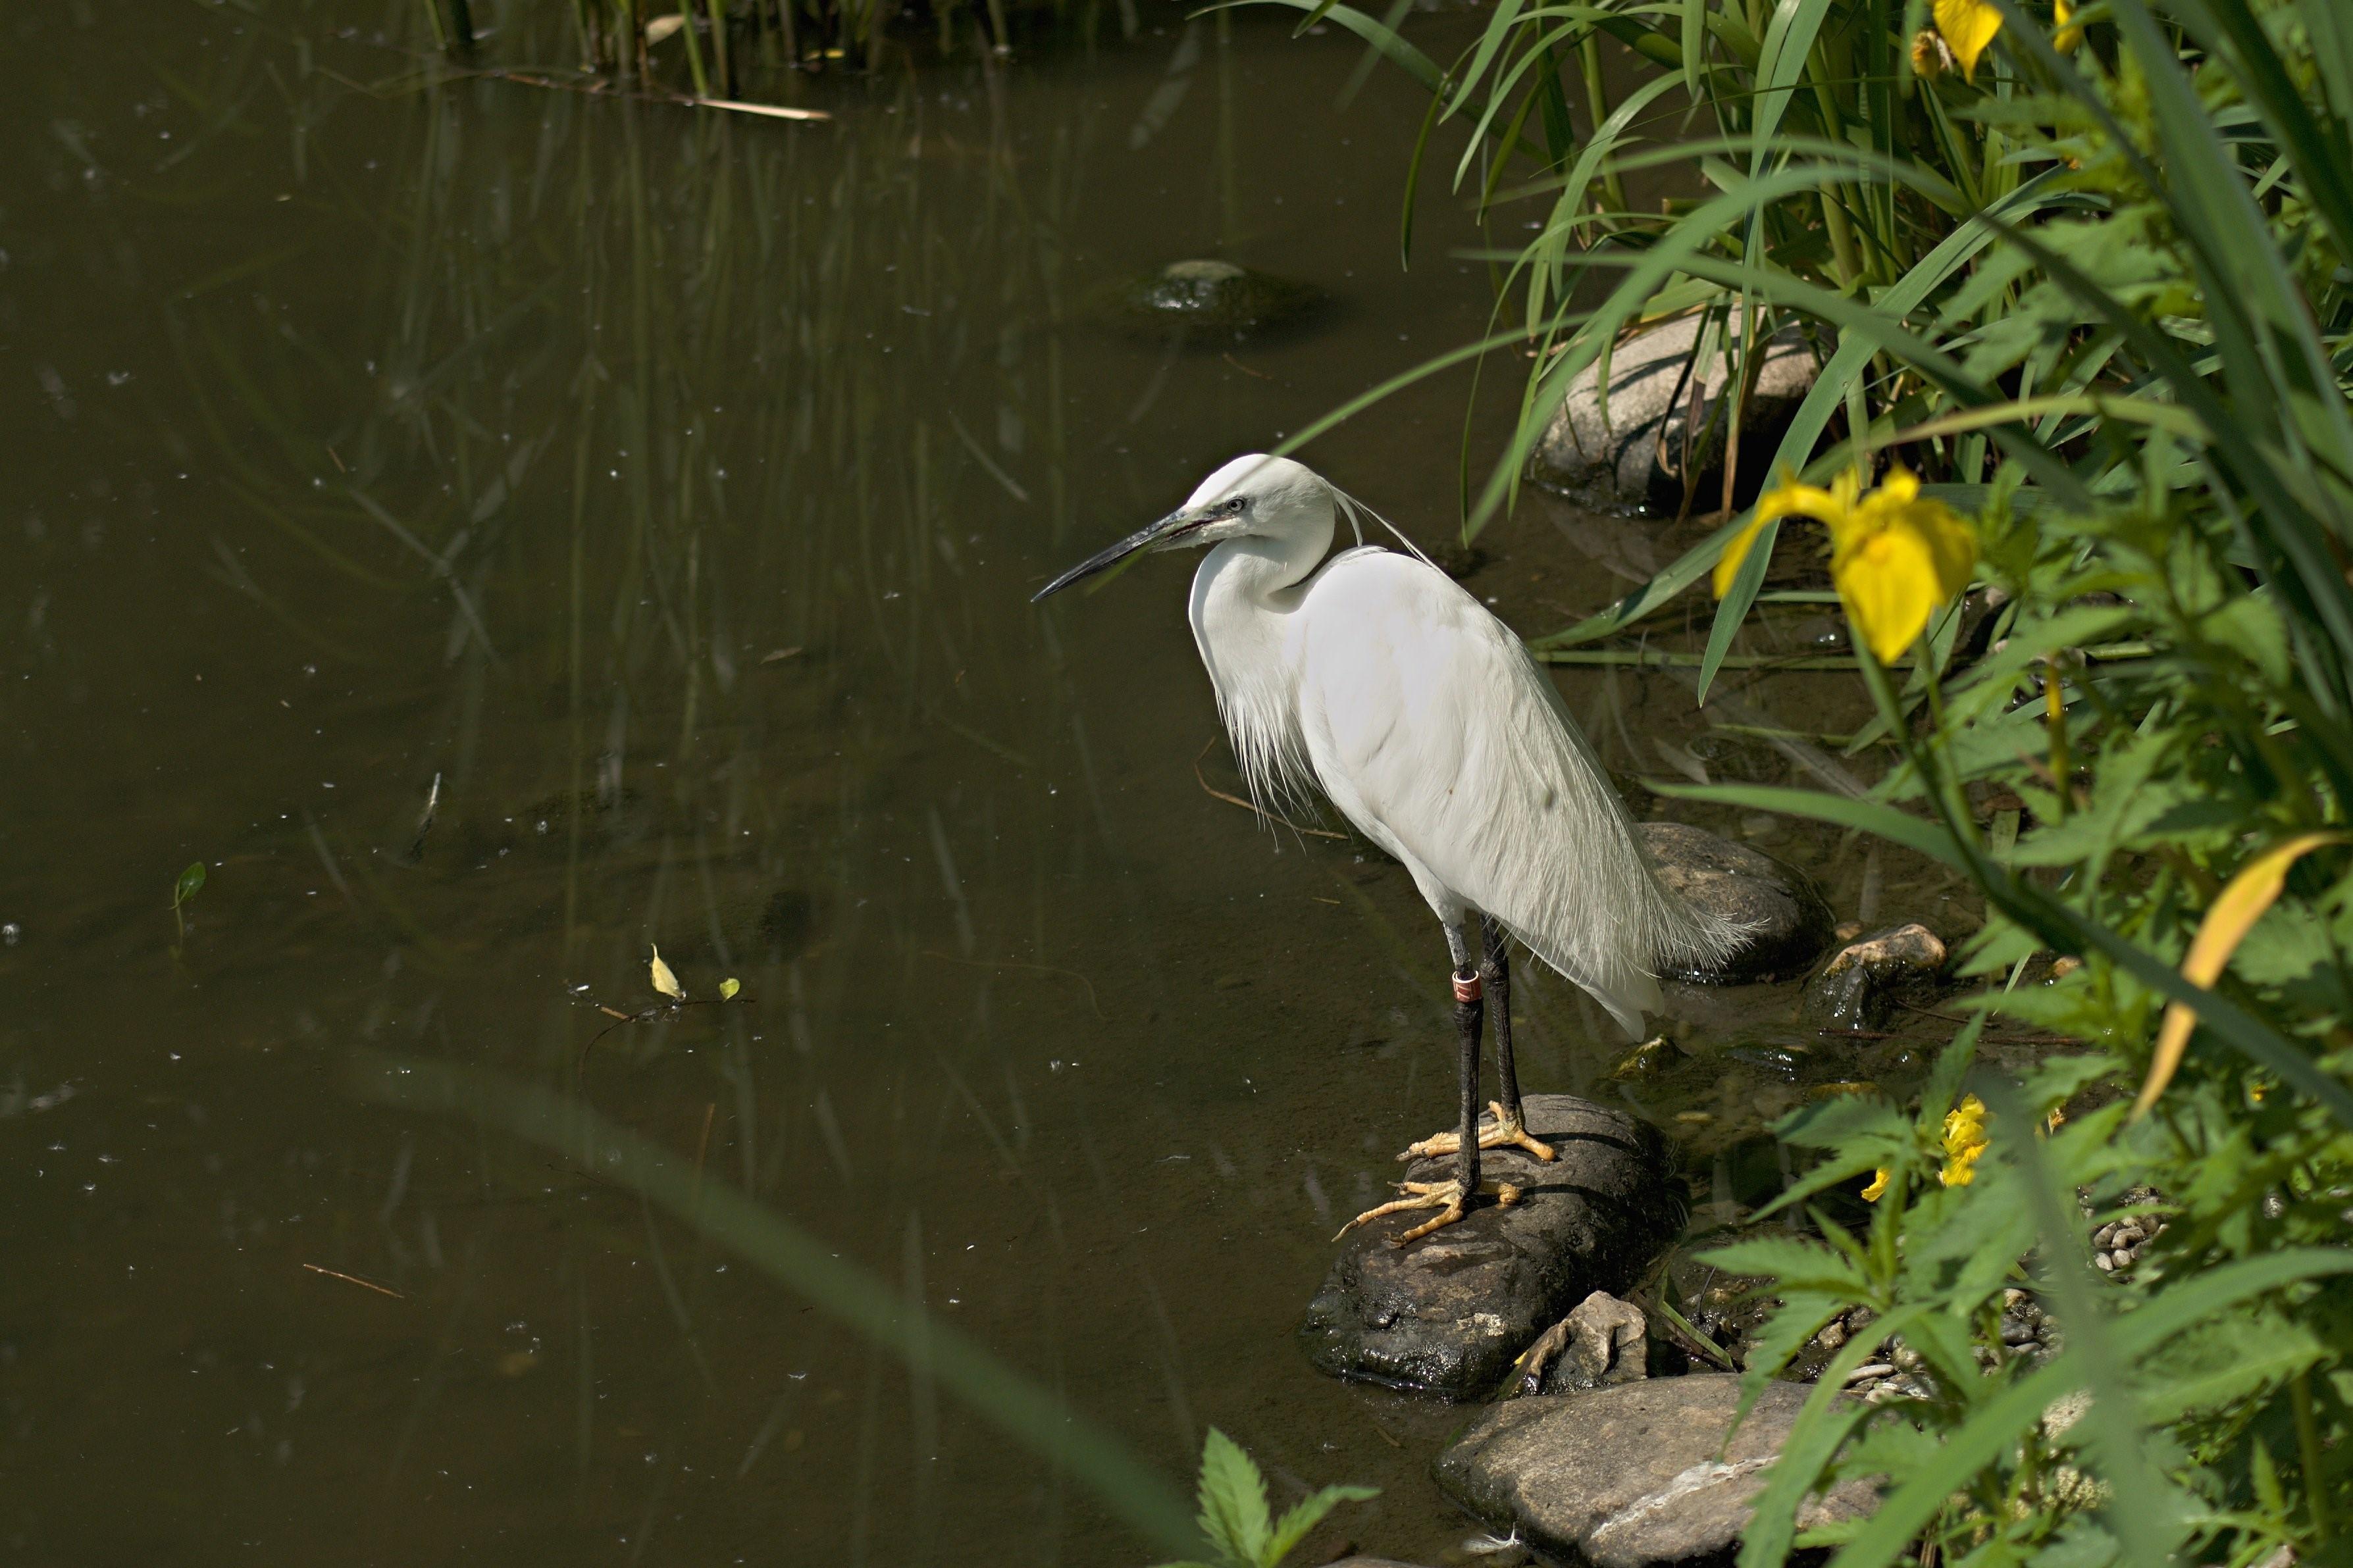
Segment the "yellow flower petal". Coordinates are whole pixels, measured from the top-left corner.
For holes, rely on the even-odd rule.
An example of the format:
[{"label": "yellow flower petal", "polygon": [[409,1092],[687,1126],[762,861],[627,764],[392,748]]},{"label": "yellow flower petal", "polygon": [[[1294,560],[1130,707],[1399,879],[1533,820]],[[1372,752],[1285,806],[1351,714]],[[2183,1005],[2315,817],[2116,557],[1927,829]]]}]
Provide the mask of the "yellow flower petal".
[{"label": "yellow flower petal", "polygon": [[1965,75],[1973,80],[1976,63],[2003,26],[2000,10],[1988,0],[1933,0],[1932,11],[1936,28],[1961,63]]},{"label": "yellow flower petal", "polygon": [[1882,663],[1891,663],[1911,647],[1935,612],[1967,586],[1977,553],[1973,529],[1939,500],[1920,499],[1916,477],[1897,467],[1876,491],[1833,520],[1832,583],[1869,647]]},{"label": "yellow flower petal", "polygon": [[1715,596],[1720,600],[1728,594],[1741,564],[1767,520],[1760,509],[1745,527],[1727,543],[1714,570],[1712,582]]},{"label": "yellow flower petal", "polygon": [[1989,1142],[1985,1130],[1987,1110],[1976,1095],[1968,1095],[1946,1116],[1943,1126],[1943,1138],[1947,1160],[1940,1173],[1940,1183],[1948,1187],[1968,1185],[1973,1182],[1974,1167]]},{"label": "yellow flower petal", "polygon": [[2074,9],[2066,0],[2054,0],[2054,26],[2056,29],[2053,39],[2054,47],[2062,53],[2070,52],[2081,44],[2084,35],[2082,26],[2069,25]]},{"label": "yellow flower petal", "polygon": [[[2347,841],[2344,833],[2316,831],[2291,838],[2254,857],[2235,874],[2214,900],[2180,967],[2184,978],[2210,989],[2249,930],[2278,898],[2293,863],[2313,849]],[[2195,1012],[2179,1001],[2167,1007],[2149,1072],[2130,1112],[2135,1121],[2147,1114],[2178,1068],[2195,1025]]]},{"label": "yellow flower petal", "polygon": [[1884,1194],[1892,1176],[1892,1171],[1887,1168],[1881,1168],[1876,1171],[1874,1180],[1863,1189],[1862,1195],[1865,1201],[1876,1202]]},{"label": "yellow flower petal", "polygon": [[1840,479],[1840,494],[1788,479],[1760,498],[1748,524],[1728,542],[1715,569],[1712,588],[1719,600],[1728,594],[1741,564],[1765,524],[1790,515],[1807,515],[1827,521],[1851,506],[1852,498],[1846,478]]}]

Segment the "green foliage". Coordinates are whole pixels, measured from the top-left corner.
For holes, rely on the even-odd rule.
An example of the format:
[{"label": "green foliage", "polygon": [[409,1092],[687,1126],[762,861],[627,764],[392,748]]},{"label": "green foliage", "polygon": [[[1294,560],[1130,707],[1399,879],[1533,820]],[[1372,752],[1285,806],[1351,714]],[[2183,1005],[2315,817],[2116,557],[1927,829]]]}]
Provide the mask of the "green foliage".
[{"label": "green foliage", "polygon": [[1199,1526],[1212,1555],[1209,1561],[1170,1563],[1163,1568],[1276,1568],[1315,1525],[1341,1502],[1369,1500],[1379,1494],[1376,1489],[1355,1486],[1329,1486],[1303,1500],[1277,1521],[1271,1517],[1261,1472],[1245,1452],[1220,1431],[1211,1427],[1205,1444],[1199,1483]]},{"label": "green foliage", "polygon": [[[1715,1260],[1767,1280],[1778,1304],[1746,1368],[1752,1395],[1835,1315],[1873,1314],[1817,1383],[1743,1542],[1743,1568],[1835,1546],[1834,1568],[1916,1560],[2056,1564],[2327,1559],[2353,1523],[2353,848],[2306,854],[2211,991],[2179,972],[2216,897],[2266,848],[2353,819],[2353,28],[2342,0],[2112,0],[2073,7],[2083,38],[2063,52],[2051,9],[1998,0],[2004,25],[1973,77],[1918,74],[1907,46],[1929,12],[1921,0],[1667,0],[1551,6],[1502,0],[1476,49],[1442,69],[1367,19],[1332,13],[1419,76],[1476,131],[1481,201],[1544,203],[1537,237],[1495,260],[1510,285],[1497,313],[1535,354],[1516,439],[1469,507],[1472,527],[1504,503],[1569,381],[1630,327],[1683,311],[1804,325],[1829,358],[1776,463],[1814,476],[1900,459],[1979,525],[1982,584],[1972,637],[1952,613],[1898,669],[1860,661],[1879,715],[1853,742],[1895,759],[1869,799],[1743,785],[1677,793],[1800,814],[1883,837],[1966,874],[1987,905],[1963,963],[1986,986],[1975,1007],[2078,1042],[2016,1079],[1978,1061],[1978,1027],[1965,1031],[1912,1109],[1865,1098],[1810,1106],[1780,1128],[1814,1163],[1784,1194],[1814,1232],[1740,1243]],[[1706,577],[1739,517],[1618,605],[1546,641],[1552,649],[1613,637]],[[2200,1024],[2179,1073],[2141,1121],[2127,1110],[2167,1008],[2187,1006]],[[2096,1267],[2085,1240],[2128,1200],[2166,1226],[2128,1268]],[[1765,578],[1766,531],[1718,610],[1700,674],[1718,668]],[[1883,1496],[1870,1520],[1801,1532],[1807,1495],[1869,1477]],[[1683,161],[1704,194],[1637,215],[1620,191],[1635,172]],[[1901,1347],[1910,1392],[1869,1406],[1837,1393],[1855,1366]],[[1655,64],[1650,79],[1612,109],[1588,60],[1604,37]],[[1946,1114],[1971,1092],[1989,1108],[1984,1155],[1957,1182]],[[2004,1342],[2003,1311],[2030,1298],[2061,1331],[2055,1353]],[[1657,113],[1651,89],[1672,79],[1692,96],[1691,120]],[[1981,826],[1969,803],[1991,795],[2019,803]],[[1640,141],[1694,130],[1699,141],[1659,152]]]}]

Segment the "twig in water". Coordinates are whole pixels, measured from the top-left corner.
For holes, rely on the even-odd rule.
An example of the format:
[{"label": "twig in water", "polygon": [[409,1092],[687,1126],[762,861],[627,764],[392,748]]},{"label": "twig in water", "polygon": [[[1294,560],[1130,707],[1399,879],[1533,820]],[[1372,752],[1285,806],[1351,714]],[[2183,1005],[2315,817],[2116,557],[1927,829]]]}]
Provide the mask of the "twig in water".
[{"label": "twig in water", "polygon": [[1250,810],[1263,819],[1272,821],[1299,834],[1345,841],[1345,834],[1334,831],[1299,826],[1278,814],[1268,811],[1251,802],[1209,785],[1200,770],[1200,760],[1216,742],[1213,736],[1195,760],[1193,769],[1201,788],[1213,798]]},{"label": "twig in water", "polygon": [[437,817],[442,775],[438,770],[433,778],[417,831],[407,852],[406,858],[413,863],[421,860],[425,844]]},{"label": "twig in water", "polygon": [[406,1300],[404,1293],[391,1288],[359,1277],[313,1264],[304,1263],[300,1267],[310,1271],[348,1282],[396,1300]]},{"label": "twig in water", "polygon": [[1258,379],[1272,381],[1274,377],[1265,373],[1255,370],[1240,363],[1231,353],[1228,352],[1221,355],[1225,362],[1234,368]]}]

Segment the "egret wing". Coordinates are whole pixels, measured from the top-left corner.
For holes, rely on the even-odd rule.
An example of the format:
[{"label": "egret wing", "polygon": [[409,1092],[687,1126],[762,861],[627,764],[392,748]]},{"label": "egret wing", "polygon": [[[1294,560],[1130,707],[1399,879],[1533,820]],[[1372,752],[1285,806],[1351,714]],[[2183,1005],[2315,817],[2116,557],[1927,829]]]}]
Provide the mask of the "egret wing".
[{"label": "egret wing", "polygon": [[1298,617],[1301,721],[1313,765],[1336,805],[1377,842],[1397,845],[1462,901],[1493,917],[1542,959],[1594,995],[1630,1032],[1640,1035],[1642,1012],[1662,1005],[1653,969],[1659,960],[1719,948],[1727,939],[1658,883],[1624,807],[1546,675],[1508,627],[1438,570],[1388,552],[1364,551],[1336,559],[1321,575]]}]

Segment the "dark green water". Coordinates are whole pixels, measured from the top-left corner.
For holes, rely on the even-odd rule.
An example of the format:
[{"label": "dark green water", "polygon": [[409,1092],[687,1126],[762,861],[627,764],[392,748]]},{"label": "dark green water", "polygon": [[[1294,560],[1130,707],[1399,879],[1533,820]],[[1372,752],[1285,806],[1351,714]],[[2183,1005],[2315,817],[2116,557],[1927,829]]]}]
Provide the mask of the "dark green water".
[{"label": "dark green water", "polygon": [[[0,180],[0,1557],[24,1563],[1134,1563],[1154,1554],[1105,1505],[894,1355],[611,1184],[470,1118],[388,1109],[353,1092],[355,1052],[396,1052],[569,1092],[759,1201],[953,1324],[1182,1486],[1213,1423],[1248,1445],[1282,1493],[1343,1479],[1387,1490],[1315,1539],[1437,1561],[1472,1533],[1427,1481],[1429,1455],[1461,1413],[1324,1382],[1291,1338],[1345,1219],[1451,1105],[1440,940],[1404,875],[1329,840],[1271,835],[1202,787],[1231,784],[1169,561],[1041,613],[1026,601],[1050,571],[1168,509],[1205,472],[1485,325],[1475,227],[1430,177],[1412,272],[1395,266],[1398,185],[1423,100],[1387,69],[1341,109],[1357,48],[1245,14],[1225,30],[1160,5],[988,62],[966,51],[797,89],[835,121],[797,126],[478,81],[413,90],[414,5],[61,2],[0,18],[17,75]],[[1224,354],[1137,342],[1103,325],[1100,292],[1168,259],[1211,253],[1321,285],[1339,305],[1315,330]],[[1757,1036],[1755,998],[1689,995],[1684,1034],[1704,1066],[1641,1101],[1683,1138],[1704,1216],[1780,1179],[1758,1125],[1799,1089],[1706,1049]],[[1658,524],[1597,524],[1539,500],[1491,534],[1473,585],[1531,635],[1592,610],[1675,543]],[[1465,379],[1411,391],[1319,442],[1307,457],[1433,544],[1449,532]],[[1646,774],[1703,727],[1672,679],[1564,678],[1614,768]],[[1562,983],[1521,987],[1530,1087],[1617,1095],[1596,1015]],[[644,1007],[649,942],[700,997],[735,975],[749,1000],[611,1031],[574,1077],[604,1003]],[[1850,913],[1861,858],[1759,822],[1767,847],[1815,862]],[[1828,712],[1832,688],[1782,685],[1758,701]],[[173,879],[198,859],[209,879],[175,928]],[[1440,15],[1414,22],[1434,49],[1473,22]]]}]

